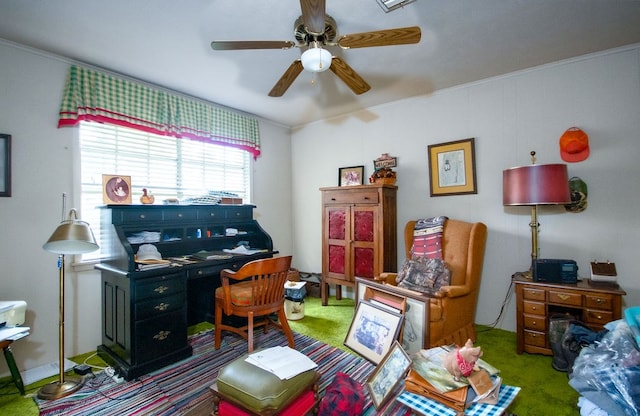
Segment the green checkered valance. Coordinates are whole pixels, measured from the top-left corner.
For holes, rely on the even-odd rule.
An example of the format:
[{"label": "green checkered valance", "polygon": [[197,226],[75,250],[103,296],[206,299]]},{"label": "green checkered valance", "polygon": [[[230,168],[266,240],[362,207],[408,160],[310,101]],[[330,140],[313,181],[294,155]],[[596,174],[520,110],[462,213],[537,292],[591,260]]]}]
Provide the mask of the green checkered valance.
[{"label": "green checkered valance", "polygon": [[256,157],[260,154],[259,126],[256,119],[204,103],[175,95],[140,84],[74,65],[70,69],[61,105],[58,127],[77,125],[81,121],[94,121],[124,126],[157,134],[198,140],[240,148],[249,151]]}]

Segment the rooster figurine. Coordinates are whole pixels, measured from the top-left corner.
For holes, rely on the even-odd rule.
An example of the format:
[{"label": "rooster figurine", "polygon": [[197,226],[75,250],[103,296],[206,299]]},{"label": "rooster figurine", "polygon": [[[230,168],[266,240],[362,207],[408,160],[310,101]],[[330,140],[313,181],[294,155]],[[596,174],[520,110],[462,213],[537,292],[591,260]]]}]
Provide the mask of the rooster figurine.
[{"label": "rooster figurine", "polygon": [[143,188],[142,191],[143,191],[143,195],[140,198],[140,202],[143,204],[153,204],[155,200],[155,197],[152,195],[148,194],[148,192],[146,188]]}]

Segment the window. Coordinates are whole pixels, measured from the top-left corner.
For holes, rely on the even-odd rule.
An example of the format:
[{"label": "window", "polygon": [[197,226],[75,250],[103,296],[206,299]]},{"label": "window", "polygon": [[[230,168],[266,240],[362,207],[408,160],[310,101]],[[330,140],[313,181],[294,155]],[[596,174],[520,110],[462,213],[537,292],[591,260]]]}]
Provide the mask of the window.
[{"label": "window", "polygon": [[[231,147],[191,140],[157,135],[119,126],[89,122],[80,122],[81,183],[81,218],[90,224],[97,240],[100,245],[100,208],[103,204],[102,193],[102,174],[131,176],[133,204],[138,203],[144,187],[155,199],[155,204],[162,204],[165,198],[176,198],[181,199],[202,197],[211,191],[224,191],[238,195],[245,203],[250,202],[250,186],[251,156],[249,152]],[[100,250],[83,255],[82,260],[93,260],[100,257]]]}]

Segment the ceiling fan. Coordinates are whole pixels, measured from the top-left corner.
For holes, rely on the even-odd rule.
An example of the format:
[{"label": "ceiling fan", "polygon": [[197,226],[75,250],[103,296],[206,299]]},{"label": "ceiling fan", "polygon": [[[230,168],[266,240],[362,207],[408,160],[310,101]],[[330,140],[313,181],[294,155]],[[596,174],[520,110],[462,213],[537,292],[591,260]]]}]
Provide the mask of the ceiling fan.
[{"label": "ceiling fan", "polygon": [[300,59],[296,59],[277,82],[268,95],[272,97],[279,97],[283,95],[303,69],[313,72],[320,72],[330,69],[336,75],[356,94],[362,94],[372,87],[359,75],[340,57],[334,56],[324,47],[338,46],[343,49],[409,44],[418,43],[421,38],[421,29],[416,26],[358,33],[338,37],[335,19],[325,13],[325,0],[300,0],[302,14],[294,23],[294,36],[298,42],[287,41],[211,41],[212,50],[222,51],[231,50],[264,49],[287,49],[295,47],[304,49]]}]

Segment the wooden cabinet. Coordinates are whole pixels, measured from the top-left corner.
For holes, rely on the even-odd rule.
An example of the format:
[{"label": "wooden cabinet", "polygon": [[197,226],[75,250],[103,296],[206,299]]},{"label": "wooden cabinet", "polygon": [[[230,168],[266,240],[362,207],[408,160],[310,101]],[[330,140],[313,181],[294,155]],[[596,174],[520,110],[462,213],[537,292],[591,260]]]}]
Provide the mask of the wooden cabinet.
[{"label": "wooden cabinet", "polygon": [[599,331],[608,322],[621,318],[621,311],[622,297],[626,292],[617,286],[602,284],[593,284],[586,280],[582,280],[575,284],[537,282],[521,277],[514,277],[516,295],[517,353],[525,352],[552,355],[548,334],[550,317],[556,314],[563,314],[568,315],[586,324],[594,330]]},{"label": "wooden cabinet", "polygon": [[322,279],[321,288],[322,306],[327,304],[330,284],[336,284],[336,299],[342,299],[341,286],[355,287],[355,277],[372,278],[386,271],[396,272],[397,268],[397,237],[396,186],[373,184],[369,185],[321,188],[322,196]]},{"label": "wooden cabinet", "polygon": [[[187,339],[187,326],[206,321],[213,322],[215,288],[220,287],[220,272],[224,269],[236,270],[249,261],[274,256],[272,239],[253,218],[253,205],[196,205],[190,206],[130,205],[104,207],[101,220],[101,263],[96,266],[102,273],[102,343],[98,348],[98,354],[128,380],[158,369],[190,356],[192,351]],[[164,259],[171,258],[174,263],[162,268],[141,270],[134,257],[140,246],[149,243],[155,245]],[[261,251],[255,254],[225,256],[216,259],[204,260],[189,256],[203,250],[219,253],[242,243]]]}]

